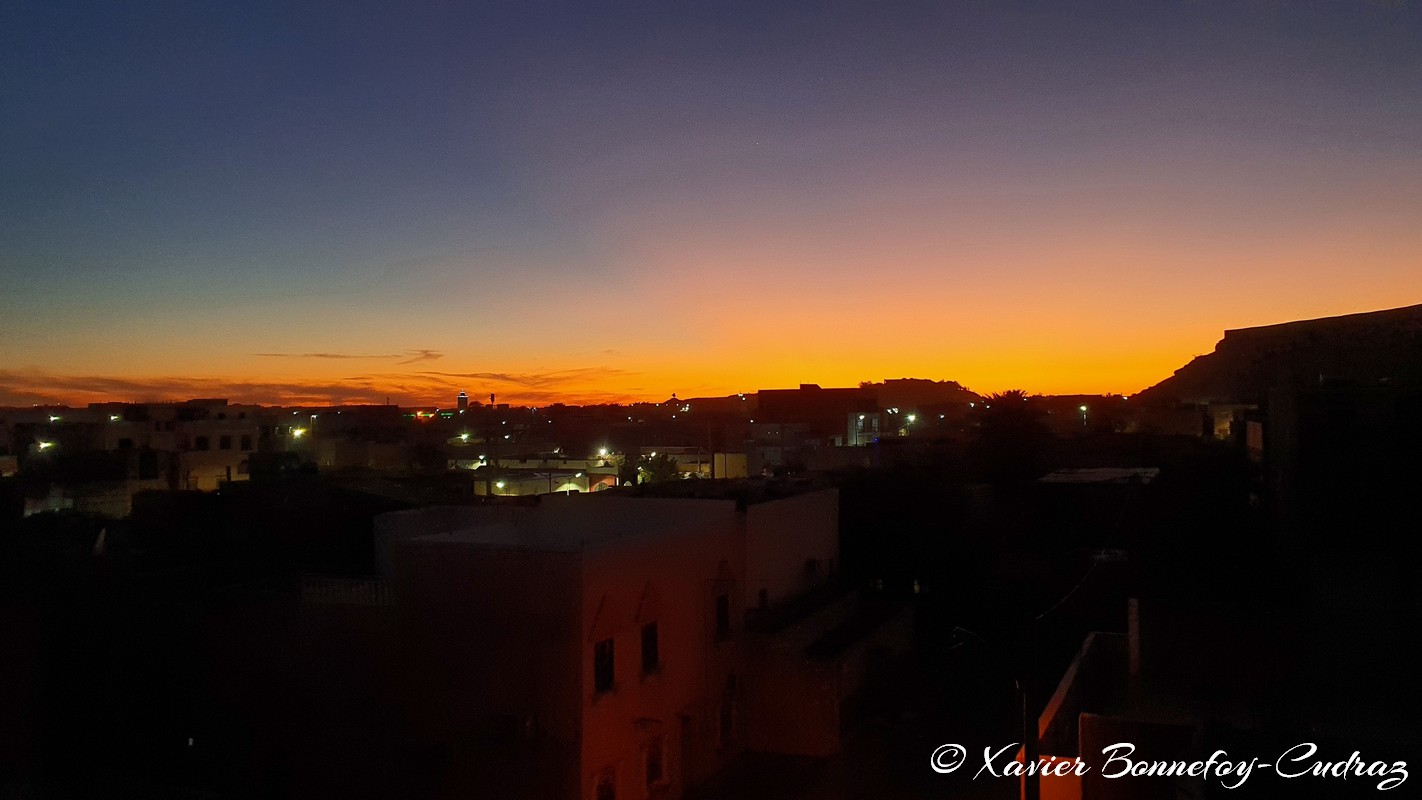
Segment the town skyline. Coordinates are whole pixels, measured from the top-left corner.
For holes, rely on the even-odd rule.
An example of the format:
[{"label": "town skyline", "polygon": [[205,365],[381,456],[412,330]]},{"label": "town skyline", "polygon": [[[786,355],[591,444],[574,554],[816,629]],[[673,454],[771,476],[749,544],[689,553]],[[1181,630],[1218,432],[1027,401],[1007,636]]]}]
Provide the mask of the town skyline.
[{"label": "town skyline", "polygon": [[[1013,390],[1035,395],[1129,396],[1158,384],[1196,357],[1210,353],[1206,350],[1182,359],[1152,382],[1125,389],[1101,390],[1068,386],[1054,391],[1033,386],[1028,380],[981,388],[959,378],[907,375],[827,381],[813,377],[748,386],[718,386],[694,385],[695,391],[634,389],[622,393],[589,391],[583,387],[607,375],[604,369],[577,369],[539,373],[462,372],[415,369],[405,373],[366,374],[325,381],[277,382],[246,379],[188,378],[143,379],[108,376],[52,376],[37,370],[0,370],[0,406],[82,406],[90,403],[175,402],[201,397],[223,397],[234,402],[261,405],[332,405],[387,404],[413,406],[439,406],[458,393],[467,393],[475,405],[492,393],[504,402],[519,406],[574,405],[624,405],[659,402],[670,397],[718,397],[807,384],[850,387],[893,380],[911,380],[953,383],[982,396]],[[384,355],[354,355],[338,353],[264,354],[258,356],[311,362],[390,361],[401,367],[442,361],[444,353],[434,350],[412,350]],[[1264,327],[1306,320],[1276,320],[1264,323]],[[618,372],[619,377],[635,378],[639,373]]]}]

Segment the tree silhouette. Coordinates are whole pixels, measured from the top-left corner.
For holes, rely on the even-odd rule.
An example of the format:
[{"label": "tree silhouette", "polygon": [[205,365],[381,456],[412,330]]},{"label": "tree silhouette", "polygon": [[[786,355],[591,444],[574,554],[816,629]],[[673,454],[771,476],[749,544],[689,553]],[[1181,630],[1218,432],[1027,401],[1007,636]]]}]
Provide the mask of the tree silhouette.
[{"label": "tree silhouette", "polygon": [[982,478],[996,483],[1034,479],[1047,472],[1046,451],[1052,435],[1042,420],[1040,410],[1033,405],[1024,391],[1015,389],[987,396],[975,413],[976,423],[972,452]]},{"label": "tree silhouette", "polygon": [[678,464],[677,460],[669,454],[664,453],[660,454],[646,455],[639,457],[637,464],[638,478],[640,483],[655,483],[673,480],[679,477]]}]

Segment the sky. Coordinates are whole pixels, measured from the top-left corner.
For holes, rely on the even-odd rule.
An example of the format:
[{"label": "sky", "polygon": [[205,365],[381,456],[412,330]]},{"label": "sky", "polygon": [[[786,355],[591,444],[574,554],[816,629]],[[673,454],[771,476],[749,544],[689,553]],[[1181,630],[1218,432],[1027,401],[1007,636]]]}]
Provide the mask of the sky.
[{"label": "sky", "polygon": [[1132,393],[1160,381],[1234,328],[1422,303],[1422,3],[1403,0],[1160,2],[516,2],[0,2],[0,405],[223,396],[250,402],[448,402],[459,389],[512,402],[610,402],[909,377],[956,380],[979,392]]}]

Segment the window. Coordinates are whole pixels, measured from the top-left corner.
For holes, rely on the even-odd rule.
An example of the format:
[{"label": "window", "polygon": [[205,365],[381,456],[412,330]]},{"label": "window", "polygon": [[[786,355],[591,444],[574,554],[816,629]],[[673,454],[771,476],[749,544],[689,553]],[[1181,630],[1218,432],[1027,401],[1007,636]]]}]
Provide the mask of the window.
[{"label": "window", "polygon": [[599,777],[595,786],[595,800],[616,800],[616,786],[615,775],[610,767]]},{"label": "window", "polygon": [[594,672],[595,692],[600,694],[612,691],[614,687],[615,662],[614,657],[614,640],[610,638],[596,643],[594,653]]},{"label": "window", "polygon": [[732,743],[735,732],[735,726],[737,695],[737,676],[733,673],[728,675],[719,709],[718,739],[720,746],[725,747]]},{"label": "window", "polygon": [[194,440],[194,448],[199,451],[205,451],[210,450],[210,439],[206,436],[197,436]]},{"label": "window", "polygon": [[232,437],[229,435],[223,435],[219,437],[219,449],[224,450],[232,450]]},{"label": "window", "polygon": [[650,788],[664,781],[665,777],[664,752],[664,744],[662,739],[658,737],[649,743],[646,752],[646,784]]},{"label": "window", "polygon": [[658,626],[656,622],[651,622],[642,626],[641,635],[642,675],[647,676],[658,672],[660,667]]},{"label": "window", "polygon": [[240,449],[243,451],[252,451],[252,437],[249,435],[242,435],[240,438]]},{"label": "window", "polygon": [[730,638],[731,632],[731,624],[729,598],[728,594],[722,593],[717,596],[715,603],[716,627],[716,641],[724,641]]}]

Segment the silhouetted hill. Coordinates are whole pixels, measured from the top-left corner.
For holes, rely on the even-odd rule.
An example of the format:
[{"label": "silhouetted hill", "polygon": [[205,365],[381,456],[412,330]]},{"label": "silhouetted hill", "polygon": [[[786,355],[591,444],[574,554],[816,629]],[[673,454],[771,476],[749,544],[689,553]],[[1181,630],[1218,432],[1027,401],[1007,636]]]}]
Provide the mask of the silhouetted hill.
[{"label": "silhouetted hill", "polygon": [[1407,307],[1227,331],[1212,353],[1198,357],[1155,386],[1137,395],[1148,402],[1262,401],[1271,387],[1331,381],[1422,381],[1422,304]]}]

